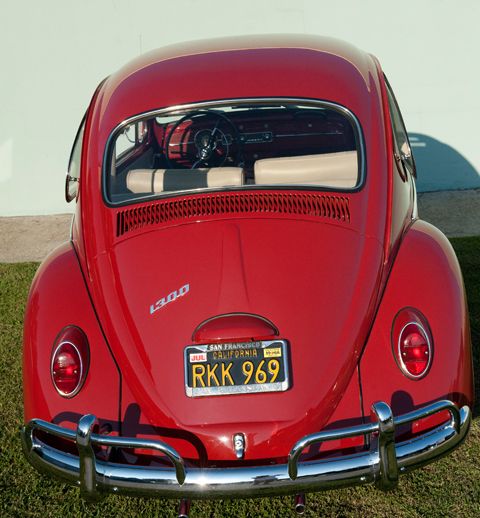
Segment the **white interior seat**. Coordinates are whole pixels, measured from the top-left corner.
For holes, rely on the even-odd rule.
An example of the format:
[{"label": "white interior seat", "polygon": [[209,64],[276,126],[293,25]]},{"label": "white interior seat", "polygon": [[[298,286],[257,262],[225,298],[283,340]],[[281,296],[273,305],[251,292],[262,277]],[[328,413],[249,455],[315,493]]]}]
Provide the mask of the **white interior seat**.
[{"label": "white interior seat", "polygon": [[345,151],[335,153],[262,159],[256,161],[254,165],[255,184],[260,185],[271,185],[275,184],[294,185],[319,185],[328,187],[351,188],[356,186],[358,177],[358,163],[356,151]]},{"label": "white interior seat", "polygon": [[217,167],[219,168],[185,169],[135,169],[128,172],[126,178],[126,185],[128,190],[133,193],[160,193],[166,191],[188,190],[188,189],[236,186],[240,186],[244,184],[244,172],[242,168],[236,167]]}]

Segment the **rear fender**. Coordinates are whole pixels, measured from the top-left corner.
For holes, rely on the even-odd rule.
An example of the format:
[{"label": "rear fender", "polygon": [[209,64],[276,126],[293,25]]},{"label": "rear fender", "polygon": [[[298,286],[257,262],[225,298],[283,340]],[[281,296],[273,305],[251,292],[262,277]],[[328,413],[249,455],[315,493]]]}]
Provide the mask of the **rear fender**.
[{"label": "rear fender", "polygon": [[[360,363],[360,368],[364,410],[367,416],[372,403],[381,400],[389,403],[395,416],[440,399],[450,399],[460,406],[473,404],[473,383],[471,341],[467,306],[461,270],[451,244],[439,230],[424,221],[416,221],[407,232],[397,253],[375,321]],[[433,358],[431,366],[426,376],[418,380],[408,379],[400,370],[393,355],[391,334],[393,321],[397,313],[406,306],[418,309],[428,319],[433,339]]]},{"label": "rear fender", "polygon": [[[23,360],[24,414],[26,423],[33,418],[41,418],[73,429],[81,415],[92,413],[98,416],[100,424],[109,423],[108,428],[118,429],[119,418],[120,374],[102,333],[89,297],[78,261],[72,243],[64,243],[48,256],[37,271],[30,290],[25,316]],[[77,395],[69,399],[64,398],[56,391],[51,378],[50,369],[51,357],[55,340],[61,329],[69,324],[80,327],[85,333],[88,339],[90,350],[90,365],[84,385]]]}]

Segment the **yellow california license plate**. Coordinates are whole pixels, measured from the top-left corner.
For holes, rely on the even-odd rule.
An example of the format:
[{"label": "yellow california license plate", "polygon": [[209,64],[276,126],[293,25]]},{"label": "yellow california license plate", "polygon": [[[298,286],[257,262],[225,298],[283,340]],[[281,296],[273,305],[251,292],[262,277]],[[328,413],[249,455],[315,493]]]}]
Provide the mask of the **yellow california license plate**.
[{"label": "yellow california license plate", "polygon": [[289,387],[288,359],[287,355],[288,349],[286,340],[274,340],[251,342],[214,344],[189,346],[185,348],[185,383],[186,393],[188,397],[280,391],[286,391]]}]

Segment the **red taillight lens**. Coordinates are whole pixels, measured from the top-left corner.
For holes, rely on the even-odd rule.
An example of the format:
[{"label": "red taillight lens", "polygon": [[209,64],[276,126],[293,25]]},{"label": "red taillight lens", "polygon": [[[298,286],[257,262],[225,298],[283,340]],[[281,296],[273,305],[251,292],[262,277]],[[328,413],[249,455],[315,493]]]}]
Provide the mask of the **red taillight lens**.
[{"label": "red taillight lens", "polygon": [[52,374],[54,383],[58,391],[63,395],[69,395],[73,393],[77,387],[82,376],[82,363],[77,349],[71,343],[62,343],[59,347],[53,359]]},{"label": "red taillight lens", "polygon": [[54,385],[59,394],[65,397],[72,397],[78,393],[84,383],[88,367],[89,354],[88,343],[85,335],[79,328],[72,326],[68,326],[62,330],[55,342],[51,362],[51,376]]},{"label": "red taillight lens", "polygon": [[430,347],[425,333],[421,327],[417,324],[411,323],[404,328],[399,338],[399,350],[400,358],[407,371],[413,376],[420,376],[425,372],[430,362]]},{"label": "red taillight lens", "polygon": [[420,379],[427,373],[430,367],[433,353],[432,340],[428,324],[425,317],[417,310],[410,308],[406,308],[398,313],[394,321],[392,332],[392,345],[397,363],[404,374],[413,379]]}]

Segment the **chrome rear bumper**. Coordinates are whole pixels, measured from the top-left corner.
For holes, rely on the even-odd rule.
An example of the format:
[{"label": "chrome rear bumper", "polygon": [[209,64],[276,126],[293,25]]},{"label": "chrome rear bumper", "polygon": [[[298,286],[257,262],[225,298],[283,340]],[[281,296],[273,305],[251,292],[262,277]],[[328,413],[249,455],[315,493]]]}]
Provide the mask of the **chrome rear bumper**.
[{"label": "chrome rear bumper", "polygon": [[[394,418],[390,408],[384,401],[372,405],[371,422],[353,427],[321,432],[303,437],[291,449],[287,464],[236,468],[186,468],[180,455],[167,444],[159,441],[93,434],[96,421],[95,416],[87,415],[80,419],[76,432],[35,418],[22,429],[22,443],[27,460],[37,469],[79,486],[84,497],[94,499],[105,493],[184,498],[206,498],[266,496],[298,493],[371,483],[383,489],[388,489],[396,485],[399,475],[420,467],[448,453],[462,442],[468,431],[472,413],[467,405],[459,409],[451,401],[443,400]],[[94,444],[119,448],[144,448],[162,452],[172,462],[172,468],[156,468],[100,461],[94,456]],[[298,462],[304,448],[314,444],[361,435],[370,437],[370,450],[350,455],[305,462]],[[395,427],[445,411],[449,411],[451,419],[444,424],[411,440],[395,443]],[[34,432],[40,431],[75,442],[78,450],[78,456],[63,452],[41,442]]]}]

